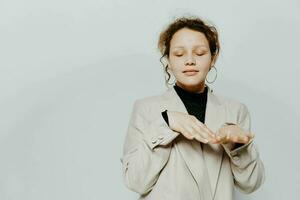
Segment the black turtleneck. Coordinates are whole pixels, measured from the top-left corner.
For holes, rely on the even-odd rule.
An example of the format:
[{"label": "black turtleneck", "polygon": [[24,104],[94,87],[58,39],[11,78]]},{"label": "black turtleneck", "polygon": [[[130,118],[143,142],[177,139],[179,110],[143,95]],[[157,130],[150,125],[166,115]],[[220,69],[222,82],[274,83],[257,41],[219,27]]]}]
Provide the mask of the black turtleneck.
[{"label": "black turtleneck", "polygon": [[[205,122],[205,112],[206,108],[207,98],[208,87],[206,85],[204,91],[201,93],[195,93],[185,90],[176,84],[173,86],[176,92],[184,104],[185,108],[186,106],[187,111],[190,115],[194,115],[197,119],[203,123]],[[162,112],[162,115],[168,125],[169,125],[168,119],[167,110],[166,110]]]}]

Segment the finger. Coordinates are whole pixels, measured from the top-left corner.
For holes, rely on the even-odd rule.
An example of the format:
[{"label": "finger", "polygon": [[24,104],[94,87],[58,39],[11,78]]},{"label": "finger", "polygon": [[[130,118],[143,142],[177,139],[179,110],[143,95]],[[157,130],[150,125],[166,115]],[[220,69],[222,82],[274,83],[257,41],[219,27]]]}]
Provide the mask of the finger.
[{"label": "finger", "polygon": [[218,141],[215,143],[219,144],[226,143],[228,142],[227,137],[228,136],[224,134],[222,135],[217,135],[216,140]]},{"label": "finger", "polygon": [[245,144],[249,141],[249,137],[245,135],[242,137],[240,137],[240,142]]},{"label": "finger", "polygon": [[215,135],[211,135],[205,128],[198,127],[198,134],[202,136],[201,137],[205,138],[207,140],[210,142],[216,141],[215,140]]},{"label": "finger", "polygon": [[237,136],[233,136],[232,141],[236,143],[243,143],[244,144],[248,142],[249,140],[248,136],[244,135],[241,135]]},{"label": "finger", "polygon": [[234,143],[239,141],[239,138],[238,137],[234,135],[230,135],[229,140],[230,142],[234,142]]},{"label": "finger", "polygon": [[184,137],[185,136],[187,139],[191,139],[190,140],[194,139],[192,132],[192,129],[190,127],[182,126],[180,129],[180,131]]},{"label": "finger", "polygon": [[215,135],[215,140],[218,141],[222,139],[222,137],[218,135]]},{"label": "finger", "polygon": [[193,126],[192,124],[193,131],[194,129],[194,133],[195,139],[196,139],[201,142],[206,143],[208,143],[210,140],[211,139],[207,134],[203,133],[203,130],[201,128],[194,124]]},{"label": "finger", "polygon": [[214,138],[215,134],[204,124],[200,121],[199,120],[195,120],[197,126],[203,129],[210,137]]},{"label": "finger", "polygon": [[226,142],[226,138],[219,136],[217,136],[215,143],[220,144]]},{"label": "finger", "polygon": [[205,137],[199,133],[200,132],[196,129],[199,128],[195,126],[194,128],[192,124],[191,126],[188,126],[184,129],[186,129],[186,132],[187,138],[191,140],[194,139],[198,140],[200,142],[204,143],[208,143],[210,141],[209,138]]},{"label": "finger", "polygon": [[219,140],[216,135],[214,138],[210,140],[211,143],[216,144],[217,144]]},{"label": "finger", "polygon": [[251,138],[251,139],[255,137],[254,133],[250,132],[246,133],[247,136]]},{"label": "finger", "polygon": [[196,134],[195,137],[196,140],[203,143],[208,143],[209,141],[209,140],[202,137],[200,136],[202,135]]},{"label": "finger", "polygon": [[186,129],[189,135],[191,135],[193,139],[195,138],[196,134],[196,130],[191,126],[187,126]]},{"label": "finger", "polygon": [[217,135],[223,137],[225,137],[228,133],[228,129],[227,129],[224,127],[220,128],[219,128],[217,132]]},{"label": "finger", "polygon": [[217,135],[214,133],[209,129],[208,129],[210,133],[211,141],[211,142],[215,143],[217,140]]},{"label": "finger", "polygon": [[190,140],[194,139],[194,136],[191,134],[185,131],[182,132],[182,133],[186,138]]},{"label": "finger", "polygon": [[255,136],[254,134],[249,134],[248,136],[247,134],[248,140],[247,142],[251,141],[251,139],[252,141]]},{"label": "finger", "polygon": [[214,137],[215,135],[215,133],[205,125],[204,124],[204,128],[210,135]]},{"label": "finger", "polygon": [[226,133],[224,129],[220,128],[221,129],[218,129],[216,136],[217,143],[222,143],[226,141]]}]

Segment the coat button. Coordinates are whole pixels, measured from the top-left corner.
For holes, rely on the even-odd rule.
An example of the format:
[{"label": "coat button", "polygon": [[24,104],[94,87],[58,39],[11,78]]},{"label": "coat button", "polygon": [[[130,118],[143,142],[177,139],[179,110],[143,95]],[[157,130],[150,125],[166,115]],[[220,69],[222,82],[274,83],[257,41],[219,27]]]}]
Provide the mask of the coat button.
[{"label": "coat button", "polygon": [[159,140],[163,140],[164,139],[164,135],[163,137],[162,135],[158,137]]},{"label": "coat button", "polygon": [[234,156],[233,159],[234,161],[238,162],[239,161],[239,157],[238,156]]},{"label": "coat button", "polygon": [[239,157],[233,157],[234,162],[236,165],[240,165],[241,163]]}]

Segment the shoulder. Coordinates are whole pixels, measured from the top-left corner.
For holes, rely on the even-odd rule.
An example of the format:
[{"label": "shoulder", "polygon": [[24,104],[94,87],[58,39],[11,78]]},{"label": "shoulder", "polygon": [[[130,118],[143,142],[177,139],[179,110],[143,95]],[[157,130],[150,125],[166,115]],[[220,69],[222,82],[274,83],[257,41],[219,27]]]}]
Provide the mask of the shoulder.
[{"label": "shoulder", "polygon": [[134,100],[133,105],[133,109],[139,112],[142,112],[150,114],[149,111],[153,111],[157,109],[160,109],[163,101],[164,101],[163,94],[164,93],[160,93],[158,94],[150,95],[138,98]]},{"label": "shoulder", "polygon": [[161,112],[163,111],[164,107],[162,106],[163,104],[164,99],[162,94],[157,94],[155,95],[151,95],[138,98],[134,100],[133,104],[133,108],[132,115],[141,117],[142,118],[147,121],[151,121],[156,119],[157,117],[161,117]]},{"label": "shoulder", "polygon": [[134,104],[136,104],[140,106],[144,106],[149,107],[157,105],[160,105],[164,100],[163,96],[164,92],[161,92],[161,93],[150,95],[142,97],[139,98],[134,101]]}]

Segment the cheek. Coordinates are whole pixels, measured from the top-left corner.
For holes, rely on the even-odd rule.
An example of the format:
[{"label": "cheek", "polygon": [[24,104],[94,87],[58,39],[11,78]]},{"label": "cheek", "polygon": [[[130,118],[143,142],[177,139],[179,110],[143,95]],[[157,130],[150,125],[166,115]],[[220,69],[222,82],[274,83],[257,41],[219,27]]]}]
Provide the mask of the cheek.
[{"label": "cheek", "polygon": [[180,70],[184,65],[184,59],[180,58],[170,58],[169,63],[171,65],[170,67],[174,69],[172,70]]},{"label": "cheek", "polygon": [[202,58],[198,58],[197,61],[196,60],[198,66],[203,69],[207,69],[207,68],[209,69],[211,61],[212,60],[208,57],[200,57]]},{"label": "cheek", "polygon": [[172,64],[176,64],[183,63],[183,59],[184,61],[183,57],[170,57],[170,63]]}]

